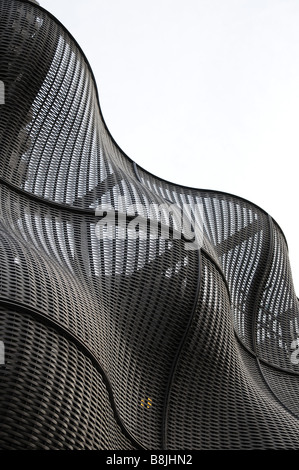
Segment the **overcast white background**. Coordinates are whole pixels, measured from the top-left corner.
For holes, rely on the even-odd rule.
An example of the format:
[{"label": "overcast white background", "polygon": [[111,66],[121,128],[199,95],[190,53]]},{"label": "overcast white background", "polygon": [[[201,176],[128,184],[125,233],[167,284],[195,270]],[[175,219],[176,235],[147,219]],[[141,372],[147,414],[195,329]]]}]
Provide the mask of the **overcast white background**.
[{"label": "overcast white background", "polygon": [[145,169],[170,181],[192,187],[225,191],[246,198],[265,209],[280,225],[287,238],[296,292],[299,293],[298,181],[299,125],[299,0],[43,0],[39,3],[63,23],[82,47],[92,67],[98,86],[101,108],[110,132],[123,151]]}]

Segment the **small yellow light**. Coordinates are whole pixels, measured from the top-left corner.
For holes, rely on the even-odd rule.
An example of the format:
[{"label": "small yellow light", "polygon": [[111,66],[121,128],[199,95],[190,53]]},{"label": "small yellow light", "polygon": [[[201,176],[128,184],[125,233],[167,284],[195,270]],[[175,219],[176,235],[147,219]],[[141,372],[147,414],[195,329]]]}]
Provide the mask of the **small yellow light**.
[{"label": "small yellow light", "polygon": [[149,398],[147,399],[147,403],[145,403],[146,401],[145,399],[141,399],[141,406],[143,406],[144,408],[145,404],[148,410],[152,405],[152,400],[153,399]]}]

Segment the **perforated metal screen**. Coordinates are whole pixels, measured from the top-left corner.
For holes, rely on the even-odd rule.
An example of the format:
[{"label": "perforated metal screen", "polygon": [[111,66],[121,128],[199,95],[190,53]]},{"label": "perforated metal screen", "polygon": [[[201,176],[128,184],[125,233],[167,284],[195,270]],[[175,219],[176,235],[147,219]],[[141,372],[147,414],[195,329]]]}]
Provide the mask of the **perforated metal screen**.
[{"label": "perforated metal screen", "polygon": [[162,180],[139,167],[125,155],[112,138],[102,117],[94,78],[86,58],[74,39],[52,15],[33,2],[14,0],[0,0],[0,82],[4,84],[5,100],[0,106],[0,290],[0,339],[5,354],[0,362],[0,449],[290,449],[299,447],[297,338],[299,334],[298,301],[293,288],[286,241],[280,227],[265,211],[248,201],[226,193],[182,187]]}]

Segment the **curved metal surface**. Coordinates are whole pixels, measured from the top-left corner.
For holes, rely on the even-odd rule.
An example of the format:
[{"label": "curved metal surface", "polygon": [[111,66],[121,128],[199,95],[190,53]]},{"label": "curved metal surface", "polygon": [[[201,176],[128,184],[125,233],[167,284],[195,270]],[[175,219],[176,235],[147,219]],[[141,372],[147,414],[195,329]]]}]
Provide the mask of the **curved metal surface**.
[{"label": "curved metal surface", "polygon": [[0,341],[5,345],[5,363],[0,365],[0,449],[298,449],[298,382],[297,339],[299,335],[298,302],[293,287],[286,240],[279,226],[265,211],[249,201],[223,192],[183,187],[163,180],[140,167],[121,150],[112,137],[102,116],[94,76],[83,52],[65,27],[36,2],[0,0],[0,79],[5,89],[5,103],[0,105],[0,195],[1,205],[0,228]]}]

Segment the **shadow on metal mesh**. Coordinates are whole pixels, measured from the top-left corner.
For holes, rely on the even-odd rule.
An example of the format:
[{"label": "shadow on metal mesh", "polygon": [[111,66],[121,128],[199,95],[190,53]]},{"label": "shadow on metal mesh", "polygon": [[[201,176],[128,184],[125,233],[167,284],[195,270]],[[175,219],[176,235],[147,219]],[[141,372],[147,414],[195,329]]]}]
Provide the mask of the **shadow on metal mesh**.
[{"label": "shadow on metal mesh", "polygon": [[35,2],[0,0],[0,81],[3,98],[0,108],[1,195],[0,246],[1,259],[0,326],[1,359],[0,380],[1,449],[298,449],[298,302],[293,286],[285,237],[276,222],[263,210],[249,201],[222,192],[189,188],[167,182],[139,167],[120,149],[110,134],[100,110],[97,90],[91,69],[82,51],[72,36],[54,17]]}]

